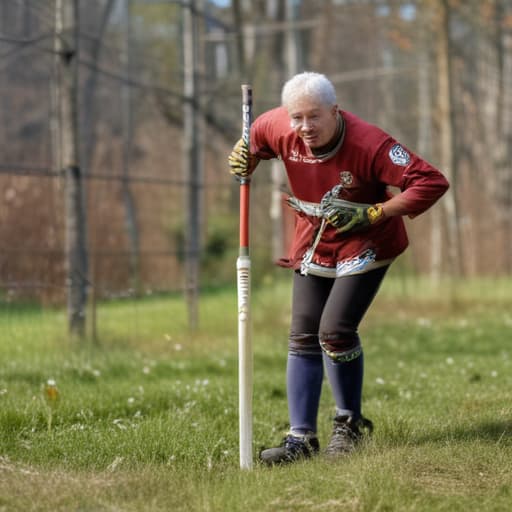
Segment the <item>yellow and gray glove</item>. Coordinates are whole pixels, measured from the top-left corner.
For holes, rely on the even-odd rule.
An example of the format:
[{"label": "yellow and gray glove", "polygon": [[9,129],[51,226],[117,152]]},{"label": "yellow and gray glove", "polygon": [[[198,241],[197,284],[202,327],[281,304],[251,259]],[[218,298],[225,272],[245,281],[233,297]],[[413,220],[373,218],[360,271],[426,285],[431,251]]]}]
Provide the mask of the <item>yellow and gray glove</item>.
[{"label": "yellow and gray glove", "polygon": [[381,204],[374,205],[361,203],[356,203],[336,198],[337,190],[333,189],[325,194],[321,201],[321,205],[323,216],[329,224],[335,227],[338,233],[357,232],[377,223],[384,218],[384,213]]},{"label": "yellow and gray glove", "polygon": [[237,141],[228,158],[228,162],[230,167],[230,173],[239,179],[248,178],[252,173],[258,164],[259,160],[256,156],[250,153],[247,142],[242,138]]}]

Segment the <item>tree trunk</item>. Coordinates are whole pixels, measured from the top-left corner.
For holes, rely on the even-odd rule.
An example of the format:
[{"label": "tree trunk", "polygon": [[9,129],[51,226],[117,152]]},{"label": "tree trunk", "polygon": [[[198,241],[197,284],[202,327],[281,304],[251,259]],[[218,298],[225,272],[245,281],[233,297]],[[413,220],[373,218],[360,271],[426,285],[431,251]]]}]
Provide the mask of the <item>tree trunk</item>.
[{"label": "tree trunk", "polygon": [[497,66],[496,122],[496,135],[494,155],[494,164],[496,187],[496,196],[498,219],[503,226],[504,238],[505,268],[508,274],[512,273],[512,218],[509,213],[512,206],[512,116],[511,112],[512,106],[512,96],[507,85],[511,83],[512,77],[512,35],[507,33],[504,29],[504,21],[506,12],[503,0],[495,0],[494,7],[495,11],[494,24],[494,42]]},{"label": "tree trunk", "polygon": [[86,217],[84,203],[83,181],[80,167],[78,125],[78,104],[77,100],[78,82],[78,35],[79,25],[78,0],[57,0],[56,7],[58,32],[57,39],[61,71],[59,131],[59,138],[61,146],[62,172],[65,179],[67,281],[69,331],[72,336],[84,337],[85,325],[88,277],[88,262],[86,244]]},{"label": "tree trunk", "polygon": [[[418,153],[428,160],[431,160],[433,155],[432,138],[432,112],[433,102],[431,86],[432,67],[429,50],[431,40],[430,21],[431,23],[430,9],[424,7],[421,11],[420,16],[418,62]],[[442,217],[439,209],[434,208],[431,214],[430,251],[430,265],[429,274],[434,281],[439,281],[441,276],[442,252]]]},{"label": "tree trunk", "polygon": [[240,0],[232,0],[232,12],[235,30],[236,45],[238,69],[240,76],[242,82],[246,81],[250,81],[250,77],[248,75],[247,77],[245,47],[245,42],[243,30],[244,26],[244,20]]},{"label": "tree trunk", "polygon": [[[123,144],[122,167],[123,170],[122,191],[125,214],[125,223],[128,236],[130,243],[130,264],[132,280],[132,287],[136,295],[140,295],[139,261],[140,263],[140,246],[136,202],[130,186],[130,177],[131,151],[133,140],[133,119],[132,90],[129,84],[123,84],[121,93],[122,95],[122,108]],[[130,81],[132,72],[131,67],[131,35],[132,31],[131,18],[131,8],[132,0],[125,0],[125,42],[121,57],[126,76]]]},{"label": "tree trunk", "polygon": [[103,46],[104,36],[113,7],[116,0],[108,0],[104,8],[99,26],[98,32],[91,53],[91,61],[93,65],[89,70],[89,74],[84,86],[83,113],[82,125],[84,128],[83,138],[82,166],[84,174],[90,172],[90,164],[96,143],[96,132],[95,128],[96,124],[96,109],[95,98],[97,87],[98,71],[94,66],[99,63]]},{"label": "tree trunk", "polygon": [[441,0],[439,4],[440,9],[439,28],[437,39],[438,90],[438,106],[440,125],[440,143],[441,167],[451,185],[442,202],[445,213],[448,232],[448,251],[447,251],[450,275],[455,277],[462,275],[462,258],[456,193],[457,185],[457,163],[455,147],[455,127],[453,103],[453,88],[451,68],[450,17],[449,0]]},{"label": "tree trunk", "polygon": [[185,292],[188,311],[189,329],[196,330],[199,324],[199,275],[201,202],[200,193],[201,187],[200,144],[198,114],[197,61],[197,17],[195,0],[189,0],[184,7],[184,38],[183,42],[184,52],[184,129],[183,134],[185,185],[186,189],[186,203],[185,207],[186,215],[184,227],[185,243]]}]

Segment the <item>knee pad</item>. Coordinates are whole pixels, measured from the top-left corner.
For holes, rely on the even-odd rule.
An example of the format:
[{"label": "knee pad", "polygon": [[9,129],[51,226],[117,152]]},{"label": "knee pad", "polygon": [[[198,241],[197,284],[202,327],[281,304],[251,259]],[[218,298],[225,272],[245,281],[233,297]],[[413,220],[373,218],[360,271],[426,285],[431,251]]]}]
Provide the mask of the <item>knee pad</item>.
[{"label": "knee pad", "polygon": [[318,335],[314,334],[298,333],[291,333],[289,339],[289,354],[297,355],[302,356],[316,356],[321,355],[322,351],[319,342]]},{"label": "knee pad", "polygon": [[348,362],[356,359],[362,355],[362,348],[359,336],[355,333],[331,333],[320,335],[319,341],[321,348],[329,358],[336,362]]}]

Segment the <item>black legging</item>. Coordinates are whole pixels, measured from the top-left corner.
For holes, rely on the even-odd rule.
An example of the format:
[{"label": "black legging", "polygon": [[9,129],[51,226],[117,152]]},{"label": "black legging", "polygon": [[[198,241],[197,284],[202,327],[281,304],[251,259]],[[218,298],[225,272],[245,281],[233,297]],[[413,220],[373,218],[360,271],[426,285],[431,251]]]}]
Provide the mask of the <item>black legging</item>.
[{"label": "black legging", "polygon": [[295,272],[293,284],[292,315],[289,346],[290,353],[303,354],[319,354],[323,348],[331,357],[337,354],[346,354],[358,348],[360,344],[358,333],[358,326],[376,294],[389,266],[384,266],[365,273],[337,278],[329,278],[310,275],[305,276]]}]

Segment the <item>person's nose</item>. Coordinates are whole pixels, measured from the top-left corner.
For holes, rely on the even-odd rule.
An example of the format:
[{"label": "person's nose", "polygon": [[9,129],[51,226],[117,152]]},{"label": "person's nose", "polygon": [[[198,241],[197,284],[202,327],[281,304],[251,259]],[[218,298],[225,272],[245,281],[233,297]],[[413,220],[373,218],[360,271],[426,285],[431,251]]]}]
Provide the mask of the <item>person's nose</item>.
[{"label": "person's nose", "polygon": [[313,127],[311,120],[308,120],[307,118],[303,120],[303,122],[302,127],[303,131],[310,131]]}]

